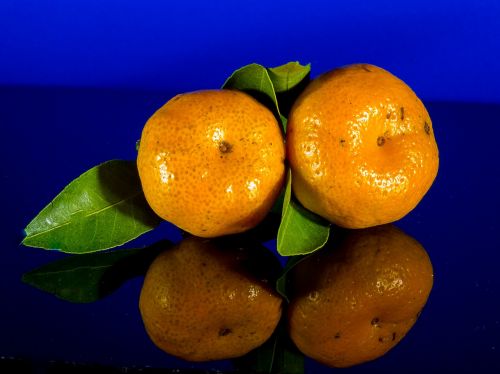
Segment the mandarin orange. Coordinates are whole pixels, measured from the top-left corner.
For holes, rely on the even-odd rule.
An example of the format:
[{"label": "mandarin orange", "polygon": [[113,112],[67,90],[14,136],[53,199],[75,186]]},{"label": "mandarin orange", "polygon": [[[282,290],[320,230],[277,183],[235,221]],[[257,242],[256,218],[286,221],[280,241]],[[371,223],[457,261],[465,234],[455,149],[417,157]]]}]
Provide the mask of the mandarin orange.
[{"label": "mandarin orange", "polygon": [[282,300],[273,288],[280,266],[275,257],[265,248],[229,237],[216,239],[203,239],[190,236],[173,249],[167,249],[154,260],[147,272],[141,292],[139,306],[146,330],[152,340],[158,347],[166,352],[189,361],[203,361],[232,358],[241,356],[262,344],[269,338],[280,320]]},{"label": "mandarin orange", "polygon": [[140,179],[148,203],[159,216],[188,232],[201,237],[213,237],[242,232],[256,226],[267,214],[281,190],[284,179],[285,168],[284,164],[285,150],[282,132],[272,112],[246,93],[230,90],[208,90],[177,95],[157,111],[147,122],[142,133],[137,161]]},{"label": "mandarin orange", "polygon": [[293,192],[302,205],[333,223],[348,228],[364,228],[395,221],[403,217],[415,207],[430,188],[437,174],[439,161],[438,150],[430,117],[424,105],[412,90],[402,81],[382,68],[365,64],[358,64],[335,69],[314,79],[299,96],[291,110],[287,127],[287,154],[292,171]]},{"label": "mandarin orange", "polygon": [[418,242],[390,224],[373,228],[349,231],[341,240],[330,242],[328,247],[308,257],[291,270],[292,287],[291,302],[288,309],[288,316],[290,336],[300,350],[306,355],[326,365],[334,367],[347,367],[378,358],[399,343],[416,321],[429,296],[433,283],[433,268],[427,253]]}]

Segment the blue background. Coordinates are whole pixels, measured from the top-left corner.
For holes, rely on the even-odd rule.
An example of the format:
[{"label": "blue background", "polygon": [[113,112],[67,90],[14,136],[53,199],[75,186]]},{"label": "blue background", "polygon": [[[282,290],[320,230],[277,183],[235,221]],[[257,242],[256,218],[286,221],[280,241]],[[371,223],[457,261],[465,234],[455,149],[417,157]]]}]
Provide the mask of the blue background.
[{"label": "blue background", "polygon": [[[3,0],[0,4],[0,124],[3,136],[0,203],[3,209],[0,243],[0,357],[21,359],[45,367],[50,360],[128,367],[232,368],[229,362],[194,365],[172,358],[157,350],[146,336],[136,307],[142,279],[137,277],[103,300],[89,305],[69,304],[20,283],[21,274],[63,256],[57,253],[21,247],[22,229],[67,183],[87,169],[111,158],[134,159],[135,143],[147,118],[175,93],[220,86],[234,69],[254,61],[270,67],[294,60],[312,64],[312,76],[340,65],[357,62],[367,62],[382,66],[406,81],[422,98],[432,118],[441,158],[439,177],[419,206],[397,224],[425,246],[435,267],[435,284],[427,306],[415,327],[399,345],[380,360],[346,370],[350,372],[500,372],[500,281],[498,275],[499,250],[500,167],[497,149],[500,132],[500,1],[417,1],[322,1],[217,1],[49,1]],[[137,243],[151,242],[165,234],[178,241],[178,237],[166,224],[158,232],[147,235]],[[309,360],[306,367],[311,374],[330,370]]]}]

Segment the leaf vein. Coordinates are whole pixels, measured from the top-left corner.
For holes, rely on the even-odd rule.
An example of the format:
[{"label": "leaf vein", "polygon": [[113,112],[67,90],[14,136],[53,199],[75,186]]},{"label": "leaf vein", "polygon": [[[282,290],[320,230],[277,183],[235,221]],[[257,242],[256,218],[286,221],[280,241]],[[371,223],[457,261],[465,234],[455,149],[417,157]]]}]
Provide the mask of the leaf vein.
[{"label": "leaf vein", "polygon": [[[122,204],[127,201],[135,198],[140,195],[141,191],[139,191],[134,194],[124,199],[118,201],[108,206],[102,208],[95,211],[90,212],[84,216],[86,218],[100,213],[108,209],[110,209],[117,205]],[[52,227],[48,229],[43,230],[36,233],[30,234],[25,239],[32,239],[37,237],[48,233],[73,223],[72,219]]]},{"label": "leaf vein", "polygon": [[72,269],[53,271],[46,271],[39,273],[29,274],[28,272],[27,276],[34,278],[35,277],[44,277],[42,276],[61,274],[70,273],[81,270],[88,270],[86,269],[94,270],[98,270],[106,268],[109,268],[113,266],[113,264],[108,264],[110,265],[105,265],[93,266],[89,265],[85,266],[79,266]]}]

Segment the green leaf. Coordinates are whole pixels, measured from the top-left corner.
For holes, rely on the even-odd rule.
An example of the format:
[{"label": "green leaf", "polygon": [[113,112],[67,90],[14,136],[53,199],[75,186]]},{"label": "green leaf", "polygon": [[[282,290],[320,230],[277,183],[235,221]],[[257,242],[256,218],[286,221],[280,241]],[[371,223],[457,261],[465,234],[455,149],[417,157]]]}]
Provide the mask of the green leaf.
[{"label": "green leaf", "polygon": [[254,96],[256,94],[263,94],[268,99],[270,99],[276,112],[279,116],[280,112],[275,90],[267,69],[261,65],[254,63],[252,63],[234,71],[231,75],[225,82],[222,87],[225,89],[235,89],[243,91],[247,91]]},{"label": "green leaf", "polygon": [[273,334],[264,344],[240,359],[235,359],[235,366],[242,369],[243,372],[247,372],[263,374],[304,374],[304,357],[293,344],[288,336],[285,320],[281,320],[278,326]]},{"label": "green leaf", "polygon": [[287,122],[288,122],[287,118],[280,114],[280,118],[284,132],[286,133],[287,127]]},{"label": "green leaf", "polygon": [[274,87],[275,92],[284,92],[289,90],[293,88],[303,81],[310,73],[310,64],[304,65],[306,66],[301,65],[297,62],[289,62],[289,63],[276,67],[272,68],[268,68],[269,75]]},{"label": "green leaf", "polygon": [[64,252],[82,254],[107,249],[121,245],[156,227],[161,221],[149,207],[143,194],[135,162],[130,161],[112,160],[92,168],[73,181],[29,223],[25,230],[26,236],[22,243],[27,246],[38,247],[46,249],[56,249]]},{"label": "green leaf", "polygon": [[310,64],[303,66],[296,62],[291,62],[274,68],[266,68],[260,64],[252,63],[234,71],[221,87],[225,89],[235,89],[247,92],[273,109],[280,120],[285,131],[286,127],[287,119],[283,114],[277,94],[281,94],[285,107],[289,107],[289,101],[293,101],[300,92],[292,92],[299,84],[304,82],[309,76],[310,70]]},{"label": "green leaf", "polygon": [[151,247],[125,250],[117,250],[101,253],[86,254],[78,256],[70,256],[41,267],[23,275],[22,279],[25,283],[56,296],[64,300],[77,303],[87,303],[96,301],[108,295],[117,289],[127,280],[145,273],[151,262],[162,250],[171,245],[169,242],[163,242]]},{"label": "green leaf", "polygon": [[300,204],[292,199],[292,186],[291,188],[292,175],[290,169],[287,176],[287,183],[284,198],[281,224],[278,231],[277,242],[277,251],[283,256],[288,256],[303,255],[314,252],[324,246],[328,239],[330,230],[330,225],[327,221],[302,207]]}]

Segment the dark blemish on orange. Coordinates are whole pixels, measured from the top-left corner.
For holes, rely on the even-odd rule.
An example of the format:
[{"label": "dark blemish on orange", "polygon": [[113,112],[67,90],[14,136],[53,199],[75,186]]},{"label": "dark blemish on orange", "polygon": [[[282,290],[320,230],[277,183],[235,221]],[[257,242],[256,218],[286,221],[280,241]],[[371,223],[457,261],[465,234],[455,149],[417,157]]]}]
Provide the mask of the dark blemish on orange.
[{"label": "dark blemish on orange", "polygon": [[392,335],[392,341],[395,341],[396,337],[396,332],[393,332]]},{"label": "dark blemish on orange", "polygon": [[362,65],[362,69],[368,72],[372,72],[366,65]]},{"label": "dark blemish on orange", "polygon": [[422,312],[422,310],[421,310],[417,313],[416,318],[418,319],[420,316]]},{"label": "dark blemish on orange", "polygon": [[401,107],[400,110],[400,116],[401,120],[404,120],[404,107]]},{"label": "dark blemish on orange", "polygon": [[341,336],[340,332],[337,332],[334,337],[335,339],[339,339]]},{"label": "dark blemish on orange", "polygon": [[232,150],[232,145],[229,143],[225,141],[222,141],[219,145],[219,151],[222,153],[230,153]]},{"label": "dark blemish on orange", "polygon": [[371,326],[372,325],[376,327],[380,327],[379,324],[380,321],[378,317],[374,317],[371,322]]},{"label": "dark blemish on orange", "polygon": [[341,146],[344,146],[344,144],[346,141],[346,140],[341,138],[340,141]]},{"label": "dark blemish on orange", "polygon": [[385,143],[385,138],[383,136],[379,136],[377,139],[377,145],[379,146],[383,146]]},{"label": "dark blemish on orange", "polygon": [[388,112],[386,115],[386,118],[389,119],[390,119],[390,118],[392,114],[392,112]]},{"label": "dark blemish on orange", "polygon": [[220,328],[218,335],[221,336],[226,336],[231,333],[232,333],[232,330],[228,328],[222,328],[221,330]]},{"label": "dark blemish on orange", "polygon": [[380,338],[379,336],[378,341],[382,343],[384,340],[381,336]]},{"label": "dark blemish on orange", "polygon": [[424,125],[424,130],[428,136],[429,134],[430,136],[430,126],[425,120]]}]

